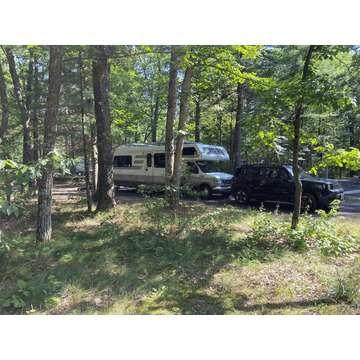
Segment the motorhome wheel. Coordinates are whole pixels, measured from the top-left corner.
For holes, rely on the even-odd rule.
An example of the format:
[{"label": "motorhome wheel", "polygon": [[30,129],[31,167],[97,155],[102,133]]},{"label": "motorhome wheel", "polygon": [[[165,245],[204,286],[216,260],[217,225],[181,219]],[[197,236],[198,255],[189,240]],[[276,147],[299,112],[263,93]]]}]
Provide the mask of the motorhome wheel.
[{"label": "motorhome wheel", "polygon": [[205,184],[202,184],[200,188],[200,194],[203,199],[207,199],[208,200],[212,198],[212,190],[210,186]]}]

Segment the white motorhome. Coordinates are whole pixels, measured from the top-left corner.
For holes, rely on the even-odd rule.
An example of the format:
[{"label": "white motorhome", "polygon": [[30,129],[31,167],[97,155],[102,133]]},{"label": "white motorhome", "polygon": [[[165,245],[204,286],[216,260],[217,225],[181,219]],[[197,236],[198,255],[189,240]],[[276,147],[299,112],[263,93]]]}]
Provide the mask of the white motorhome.
[{"label": "white motorhome", "polygon": [[[165,143],[149,143],[147,144],[134,144],[121,146],[115,149],[113,162],[114,170],[114,183],[115,187],[121,186],[134,187],[143,184],[154,184],[165,185]],[[229,161],[229,156],[224,147],[193,142],[184,142],[183,149],[183,159],[184,169],[187,165],[191,175],[187,180],[196,190],[200,191],[204,198],[210,199],[213,194],[220,194],[224,196],[229,196],[231,192],[232,175],[220,171],[216,165],[216,161]],[[181,182],[183,184],[187,182],[186,176],[182,176]]]}]

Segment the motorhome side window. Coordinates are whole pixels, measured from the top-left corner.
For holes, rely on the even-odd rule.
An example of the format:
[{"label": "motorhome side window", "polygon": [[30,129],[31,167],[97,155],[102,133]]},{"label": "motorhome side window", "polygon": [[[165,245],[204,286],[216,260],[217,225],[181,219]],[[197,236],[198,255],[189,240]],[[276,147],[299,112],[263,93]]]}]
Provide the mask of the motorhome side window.
[{"label": "motorhome side window", "polygon": [[147,167],[151,167],[152,165],[152,157],[151,153],[148,153],[147,156]]},{"label": "motorhome side window", "polygon": [[131,167],[132,165],[132,157],[130,156],[115,156],[114,158],[114,162],[113,166],[116,167]]},{"label": "motorhome side window", "polygon": [[165,168],[165,153],[155,153],[154,156],[154,167],[161,168]]},{"label": "motorhome side window", "polygon": [[185,147],[187,148],[183,148],[183,152],[182,154],[186,156],[192,156],[197,155],[196,148],[194,147]]}]

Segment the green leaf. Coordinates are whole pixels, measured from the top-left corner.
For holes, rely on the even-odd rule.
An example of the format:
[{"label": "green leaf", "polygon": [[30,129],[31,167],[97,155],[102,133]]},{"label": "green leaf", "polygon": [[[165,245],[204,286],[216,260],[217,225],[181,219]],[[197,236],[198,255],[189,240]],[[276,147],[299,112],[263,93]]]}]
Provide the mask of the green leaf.
[{"label": "green leaf", "polygon": [[10,307],[11,305],[11,299],[8,299],[4,301],[2,305],[4,306],[2,307]]},{"label": "green leaf", "polygon": [[11,297],[14,299],[10,301],[13,303],[13,304],[15,308],[20,308],[26,306],[26,303],[19,297],[20,296],[14,295]]},{"label": "green leaf", "polygon": [[23,276],[27,279],[30,279],[31,277],[30,273],[29,275],[29,270],[26,268],[22,268],[19,270],[19,274]]},{"label": "green leaf", "polygon": [[22,290],[26,288],[27,284],[24,280],[19,280],[18,279],[17,284],[20,290]]}]

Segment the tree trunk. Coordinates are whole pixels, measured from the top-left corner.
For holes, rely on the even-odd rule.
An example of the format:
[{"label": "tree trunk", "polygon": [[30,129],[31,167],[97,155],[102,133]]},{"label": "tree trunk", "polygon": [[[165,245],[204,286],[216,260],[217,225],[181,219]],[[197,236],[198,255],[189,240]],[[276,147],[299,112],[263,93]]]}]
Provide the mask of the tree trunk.
[{"label": "tree trunk", "polygon": [[93,85],[95,105],[95,113],[97,129],[98,151],[99,161],[98,165],[99,169],[98,184],[98,202],[96,211],[104,211],[108,210],[116,205],[113,191],[114,187],[113,182],[113,156],[111,138],[111,125],[109,103],[109,83],[110,67],[106,53],[106,46],[92,46],[96,54],[96,60],[93,61]]},{"label": "tree trunk", "polygon": [[199,93],[196,103],[195,123],[195,142],[200,142],[200,127],[201,109],[201,96]]},{"label": "tree trunk", "polygon": [[[183,145],[185,134],[186,121],[188,109],[188,104],[189,92],[191,84],[191,80],[194,68],[194,64],[193,66],[187,68],[185,74],[182,85],[182,89],[180,107],[179,122],[178,129],[178,133],[176,142],[176,146],[174,164],[174,184],[176,188],[180,187],[181,179],[182,155]],[[191,61],[195,61],[192,58]],[[178,204],[178,197],[177,202]]]},{"label": "tree trunk", "polygon": [[153,120],[152,125],[152,142],[156,142],[157,140],[157,127],[159,115],[159,110],[160,102],[159,95],[157,95],[156,98],[155,107],[155,111]]},{"label": "tree trunk", "polygon": [[[30,112],[29,110],[31,99],[25,101],[24,98],[18,75],[16,70],[14,56],[10,47],[6,45],[5,50],[9,65],[9,68],[13,83],[18,106],[20,111],[23,128],[23,164],[29,164],[33,159],[33,145],[31,132],[30,127]],[[31,69],[29,66],[29,73]],[[31,77],[28,78],[31,79]]]},{"label": "tree trunk", "polygon": [[62,46],[50,46],[49,86],[49,92],[47,100],[47,109],[45,117],[44,148],[44,156],[48,160],[47,165],[42,171],[42,176],[39,181],[38,192],[38,205],[37,228],[37,242],[50,242],[52,234],[51,214],[52,202],[52,187],[53,181],[54,163],[51,152],[55,150],[55,144],[57,133],[57,118],[60,98],[61,78],[62,54]]},{"label": "tree trunk", "polygon": [[242,84],[238,83],[237,86],[237,96],[238,100],[237,105],[237,109],[235,127],[235,131],[234,152],[234,169],[235,169],[241,165],[241,132],[242,128],[243,106],[244,93],[243,89],[244,89]]},{"label": "tree trunk", "polygon": [[[300,149],[300,138],[301,116],[303,103],[303,99],[297,103],[295,111],[294,131],[293,152],[293,167],[295,187],[295,195],[294,212],[292,218],[292,222],[291,229],[296,230],[300,219],[301,203],[302,188],[302,184],[300,180],[299,155]],[[305,62],[303,71],[302,82],[305,81],[308,74],[310,60],[315,47],[314,45],[310,45],[308,53]]]},{"label": "tree trunk", "polygon": [[33,127],[34,145],[34,153],[33,158],[36,163],[41,155],[40,153],[39,155],[40,149],[40,144],[39,127],[38,110],[36,105],[39,102],[40,94],[38,90],[38,65],[35,57],[35,61],[34,65],[35,69],[34,80],[34,91],[35,95],[34,102],[34,106],[32,122]]},{"label": "tree trunk", "polygon": [[89,174],[90,172],[89,165],[89,161],[87,145],[87,138],[85,126],[85,118],[84,99],[83,95],[84,87],[83,74],[84,70],[83,63],[81,56],[81,52],[79,52],[79,67],[80,85],[81,107],[81,114],[82,128],[83,142],[84,164],[85,179],[86,187],[86,195],[88,210],[90,213],[92,210],[92,204],[90,190],[90,178]]},{"label": "tree trunk", "polygon": [[219,140],[218,145],[222,146],[222,113],[220,112],[218,113],[218,117],[219,123],[218,121],[219,127]]},{"label": "tree trunk", "polygon": [[92,122],[91,127],[91,140],[92,150],[91,154],[92,158],[92,165],[93,169],[92,176],[92,195],[93,201],[97,201],[96,196],[98,188],[98,152],[97,148],[96,129],[96,124]]},{"label": "tree trunk", "polygon": [[0,132],[1,145],[4,145],[6,142],[6,137],[8,126],[9,111],[8,110],[8,102],[6,89],[6,85],[4,75],[2,69],[1,58],[0,61],[0,94],[2,113]]},{"label": "tree trunk", "polygon": [[[350,148],[356,147],[355,146],[355,127],[356,117],[356,113],[352,113],[351,115],[348,115],[349,120],[348,123],[350,136],[349,137],[349,142]],[[355,175],[355,171],[354,170],[350,170],[350,177],[352,177]],[[341,171],[340,173],[340,178],[341,176]],[[341,170],[343,169],[341,168],[340,168]]]},{"label": "tree trunk", "polygon": [[[0,130],[0,141],[1,139],[0,145],[4,146],[4,152],[0,155],[2,155],[4,159],[9,158],[10,156],[6,147],[7,143],[8,127],[9,111],[7,93],[5,79],[2,69],[1,61],[0,64],[0,96],[1,100],[2,116]],[[10,203],[14,201],[14,196],[12,192],[13,183],[11,180],[5,179],[7,186],[8,190],[6,195],[7,197],[7,201]],[[5,168],[10,168],[7,164]]]},{"label": "tree trunk", "polygon": [[[8,130],[8,120],[9,116],[8,107],[8,103],[5,80],[2,69],[1,58],[0,61],[0,95],[2,114],[0,130],[0,141],[1,139],[0,145],[6,145],[6,137]],[[2,235],[2,214],[0,210],[0,248],[3,244]],[[2,154],[6,159],[7,155],[8,154],[4,153]],[[11,200],[11,195],[10,198],[8,196],[8,200]]]},{"label": "tree trunk", "polygon": [[172,183],[174,167],[174,127],[175,123],[176,103],[176,94],[177,90],[176,85],[177,80],[178,62],[179,54],[175,46],[171,46],[171,55],[169,77],[168,107],[167,112],[166,128],[165,149],[165,186],[169,187]]}]

